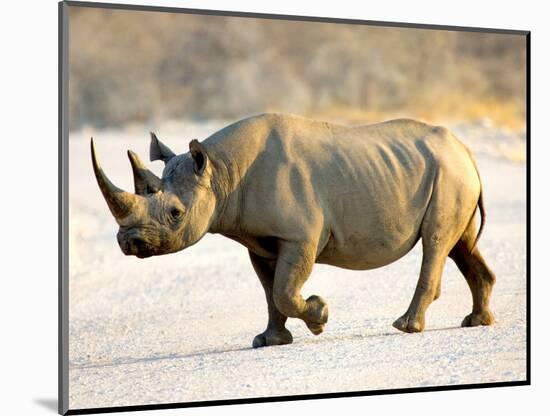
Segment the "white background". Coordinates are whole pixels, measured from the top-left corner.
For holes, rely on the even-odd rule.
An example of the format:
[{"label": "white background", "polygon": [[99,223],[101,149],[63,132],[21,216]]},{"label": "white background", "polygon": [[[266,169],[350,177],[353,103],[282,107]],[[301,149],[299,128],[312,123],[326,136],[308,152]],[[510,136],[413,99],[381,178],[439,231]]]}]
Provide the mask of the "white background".
[{"label": "white background", "polygon": [[[3,2],[1,15],[0,88],[2,145],[0,149],[1,188],[0,221],[0,279],[1,337],[0,372],[1,382],[0,404],[2,414],[54,414],[57,392],[57,33],[57,3],[53,0]],[[362,411],[371,414],[409,414],[436,415],[490,414],[495,415],[540,414],[548,405],[546,397],[550,388],[550,375],[547,319],[550,290],[550,282],[546,272],[544,236],[549,235],[547,211],[549,135],[546,127],[549,115],[548,100],[550,72],[549,58],[550,30],[545,1],[517,1],[513,2],[469,0],[457,2],[429,1],[402,1],[364,2],[341,0],[322,3],[318,1],[276,0],[262,3],[246,0],[142,1],[136,3],[199,8],[425,23],[532,30],[532,224],[532,386],[494,389],[397,395],[177,410],[140,413],[149,415],[274,414],[314,413],[329,414],[345,411]]]}]

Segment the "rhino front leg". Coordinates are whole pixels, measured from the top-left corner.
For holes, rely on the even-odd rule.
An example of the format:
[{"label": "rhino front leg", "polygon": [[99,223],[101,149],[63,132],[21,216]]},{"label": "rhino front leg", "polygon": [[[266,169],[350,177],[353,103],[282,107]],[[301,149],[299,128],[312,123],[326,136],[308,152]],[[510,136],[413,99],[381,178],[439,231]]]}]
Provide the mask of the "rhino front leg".
[{"label": "rhino front leg", "polygon": [[328,320],[328,307],[325,301],[320,297],[316,295],[312,295],[305,301],[301,294],[301,289],[311,273],[315,259],[315,247],[293,243],[283,243],[280,248],[275,271],[274,290],[273,294],[274,302],[278,310],[285,316],[302,319],[313,334],[318,335],[323,332],[324,326]]},{"label": "rhino front leg", "polygon": [[267,346],[289,344],[293,342],[292,334],[285,327],[287,317],[279,312],[273,300],[273,286],[276,261],[265,259],[249,251],[250,258],[255,271],[264,289],[268,308],[268,324],[266,329],[263,333],[259,334],[254,338],[252,346],[255,348]]}]

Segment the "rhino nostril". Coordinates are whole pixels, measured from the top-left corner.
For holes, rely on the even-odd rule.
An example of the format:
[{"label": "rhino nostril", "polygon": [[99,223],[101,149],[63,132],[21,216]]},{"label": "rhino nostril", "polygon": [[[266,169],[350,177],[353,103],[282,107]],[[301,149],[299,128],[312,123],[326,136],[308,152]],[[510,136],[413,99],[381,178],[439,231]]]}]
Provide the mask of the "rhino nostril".
[{"label": "rhino nostril", "polygon": [[130,244],[138,250],[138,251],[144,248],[145,248],[146,244],[145,240],[142,239],[138,237],[137,238],[133,238],[130,240]]}]

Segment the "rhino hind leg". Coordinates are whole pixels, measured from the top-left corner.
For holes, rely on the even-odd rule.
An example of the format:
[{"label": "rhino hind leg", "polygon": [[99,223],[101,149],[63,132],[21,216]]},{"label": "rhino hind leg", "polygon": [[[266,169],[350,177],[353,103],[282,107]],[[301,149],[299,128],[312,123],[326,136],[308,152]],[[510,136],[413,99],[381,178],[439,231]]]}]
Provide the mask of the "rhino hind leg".
[{"label": "rhino hind leg", "polygon": [[475,196],[470,193],[467,187],[457,186],[452,186],[453,182],[446,178],[444,172],[439,172],[435,180],[432,196],[424,217],[420,230],[423,253],[420,275],[412,300],[406,312],[392,324],[395,328],[407,333],[420,332],[425,329],[425,313],[432,302],[439,297],[441,290],[441,278],[446,260],[451,250],[457,243],[467,228],[472,216],[471,212],[462,208],[474,205],[476,201]]},{"label": "rhino hind leg", "polygon": [[289,344],[293,342],[293,338],[291,333],[285,326],[287,317],[279,312],[274,303],[273,296],[273,287],[275,268],[275,261],[262,258],[249,251],[250,258],[255,271],[264,289],[268,308],[268,324],[266,330],[254,337],[252,345],[254,348],[277,345]]},{"label": "rhino hind leg", "polygon": [[404,332],[411,333],[424,331],[425,326],[425,313],[431,303],[439,296],[441,279],[443,269],[448,252],[430,242],[423,239],[423,257],[420,275],[413,298],[407,311],[392,324],[395,328]]},{"label": "rhino hind leg", "polygon": [[491,292],[496,280],[494,273],[489,268],[477,247],[471,250],[472,244],[474,244],[477,230],[475,219],[472,219],[465,232],[458,242],[452,250],[450,256],[455,262],[461,272],[464,276],[470,288],[472,295],[473,305],[472,312],[465,317],[462,322],[462,327],[467,327],[483,325],[492,325],[494,322],[494,317],[489,307]]},{"label": "rhino hind leg", "polygon": [[321,334],[328,319],[328,306],[325,300],[319,296],[313,295],[306,299],[302,297],[301,290],[312,270],[315,257],[315,248],[310,246],[290,243],[286,243],[281,246],[275,272],[275,277],[273,291],[273,299],[278,310],[287,317],[298,318],[304,321],[309,330],[315,335]]}]

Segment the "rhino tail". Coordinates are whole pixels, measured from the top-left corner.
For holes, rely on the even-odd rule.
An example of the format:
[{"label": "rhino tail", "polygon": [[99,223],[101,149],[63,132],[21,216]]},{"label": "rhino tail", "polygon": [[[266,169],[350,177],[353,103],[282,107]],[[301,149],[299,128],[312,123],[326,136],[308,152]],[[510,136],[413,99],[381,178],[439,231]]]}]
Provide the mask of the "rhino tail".
[{"label": "rhino tail", "polygon": [[[486,212],[484,207],[483,192],[483,188],[478,168],[474,158],[470,151],[468,150],[471,160],[477,173],[480,185],[480,190],[477,205],[479,207],[480,215],[481,220],[479,229],[473,244],[469,252],[473,252],[480,238],[485,225],[486,219]],[[472,220],[475,215],[475,209],[472,218]]]},{"label": "rhino tail", "polygon": [[[480,238],[485,225],[486,216],[486,212],[484,207],[483,196],[482,188],[480,188],[480,192],[477,205],[479,208],[481,220],[480,225],[477,235],[472,246],[469,252],[473,252]],[[474,214],[475,216],[475,211]]]}]

